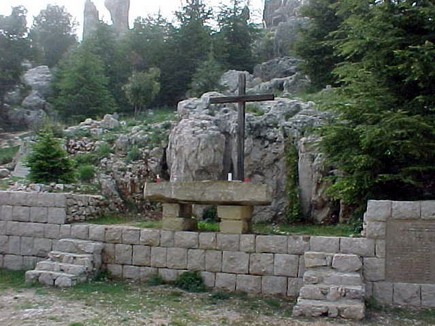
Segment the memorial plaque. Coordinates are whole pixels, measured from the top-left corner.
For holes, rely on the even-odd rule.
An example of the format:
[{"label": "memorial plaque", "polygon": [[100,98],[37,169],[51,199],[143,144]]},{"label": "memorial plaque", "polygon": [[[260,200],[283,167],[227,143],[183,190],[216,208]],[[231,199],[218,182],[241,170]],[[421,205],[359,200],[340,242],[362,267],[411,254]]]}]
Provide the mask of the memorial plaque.
[{"label": "memorial plaque", "polygon": [[391,220],[387,222],[386,239],[386,280],[391,282],[414,283],[435,283],[435,225],[434,221],[411,221]]}]

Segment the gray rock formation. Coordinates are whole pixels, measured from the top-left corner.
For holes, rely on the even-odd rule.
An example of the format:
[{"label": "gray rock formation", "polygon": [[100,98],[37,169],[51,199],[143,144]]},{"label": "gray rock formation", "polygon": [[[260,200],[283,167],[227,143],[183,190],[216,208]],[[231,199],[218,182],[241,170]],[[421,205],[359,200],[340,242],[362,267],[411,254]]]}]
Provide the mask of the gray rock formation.
[{"label": "gray rock formation", "polygon": [[129,20],[130,0],[105,0],[105,7],[109,10],[113,24],[113,26],[119,35],[123,35],[129,28]]},{"label": "gray rock formation", "polygon": [[83,32],[83,39],[85,39],[91,35],[97,28],[99,23],[99,13],[94,3],[90,0],[86,0],[84,10]]},{"label": "gray rock formation", "polygon": [[[262,102],[248,105],[255,107],[256,115],[248,113],[246,120],[245,161],[245,174],[252,182],[269,184],[273,190],[273,201],[271,206],[256,208],[255,215],[256,222],[284,218],[286,209],[286,176],[287,172],[285,150],[289,139],[300,140],[304,135],[307,128],[319,125],[328,115],[317,110],[312,102],[305,103],[298,100],[293,100],[285,98],[278,98],[274,101]],[[221,95],[214,92],[205,94],[199,99],[190,99],[180,102],[178,106],[179,122],[171,131],[167,153],[167,159],[172,181],[181,181],[226,179],[227,174],[234,171],[234,164],[236,157],[235,137],[237,128],[236,115],[236,106],[232,104],[224,105],[208,105],[209,97]],[[319,193],[311,187],[318,186],[310,175],[310,182],[302,183],[308,188],[300,195],[310,195]],[[306,202],[311,202],[311,198],[305,198]]]},{"label": "gray rock formation", "polygon": [[46,97],[51,95],[52,90],[50,85],[53,78],[53,76],[48,66],[39,66],[28,70],[23,76],[23,80],[26,85],[31,87],[32,91],[37,91],[41,97]]}]

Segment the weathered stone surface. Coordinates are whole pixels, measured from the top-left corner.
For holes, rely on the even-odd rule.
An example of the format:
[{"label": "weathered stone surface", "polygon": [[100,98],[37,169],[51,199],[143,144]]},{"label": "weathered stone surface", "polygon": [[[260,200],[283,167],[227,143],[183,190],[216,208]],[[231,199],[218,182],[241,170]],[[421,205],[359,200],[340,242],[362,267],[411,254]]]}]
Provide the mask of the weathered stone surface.
[{"label": "weathered stone surface", "polygon": [[114,278],[122,278],[123,270],[123,266],[118,264],[107,264],[107,270],[110,276]]},{"label": "weathered stone surface", "polygon": [[222,252],[220,251],[211,250],[207,250],[205,254],[205,261],[206,271],[211,272],[221,272],[222,270]]},{"label": "weathered stone surface", "polygon": [[222,272],[230,273],[243,274],[247,274],[249,270],[249,254],[245,253],[239,252],[224,251],[222,261]]},{"label": "weathered stone surface", "polygon": [[335,254],[333,257],[332,263],[332,267],[337,270],[341,272],[356,272],[362,269],[362,263],[360,258],[356,255],[350,254]]},{"label": "weathered stone surface", "polygon": [[226,290],[231,291],[235,291],[236,287],[236,274],[218,273],[216,273],[215,287],[217,288]]},{"label": "weathered stone surface", "polygon": [[301,289],[303,285],[303,280],[300,278],[288,278],[288,285],[287,296],[294,298],[298,297]]},{"label": "weathered stone surface", "polygon": [[117,244],[115,246],[115,259],[116,263],[121,264],[131,264],[132,262],[132,247],[131,245]]},{"label": "weathered stone surface", "polygon": [[25,256],[30,256],[33,254],[34,238],[30,237],[21,237],[20,251],[20,255]]},{"label": "weathered stone surface", "polygon": [[310,240],[310,250],[315,252],[319,252],[338,253],[339,251],[339,244],[340,238],[336,237],[335,237],[334,237],[313,236]]},{"label": "weathered stone surface", "polygon": [[12,219],[15,221],[28,222],[30,219],[30,207],[17,206],[13,206],[12,215]]},{"label": "weathered stone surface", "polygon": [[368,257],[370,258],[364,258],[363,261],[364,266],[363,269],[363,273],[365,280],[370,281],[381,281],[385,280],[385,259],[381,258],[372,258]]},{"label": "weathered stone surface", "polygon": [[240,251],[247,252],[255,252],[255,244],[256,236],[252,234],[244,234],[240,235]]},{"label": "weathered stone surface", "polygon": [[217,239],[216,233],[200,233],[199,236],[199,248],[204,249],[216,249],[217,247],[217,242],[216,237]]},{"label": "weathered stone surface", "polygon": [[130,0],[105,0],[105,6],[109,11],[111,15],[111,19],[113,23],[113,26],[118,34],[121,35],[125,34],[129,29],[129,20]]},{"label": "weathered stone surface", "polygon": [[106,227],[105,238],[106,242],[117,243],[121,243],[122,241],[122,228],[118,227],[114,227],[110,226],[111,227]]},{"label": "weathered stone surface", "polygon": [[393,304],[404,305],[420,306],[421,304],[420,285],[416,284],[399,283],[395,283],[393,293]]},{"label": "weathered stone surface", "polygon": [[30,86],[34,90],[36,91],[44,97],[51,95],[51,82],[53,77],[50,70],[47,66],[37,66],[37,67],[30,69],[24,74],[23,79],[26,85]]},{"label": "weathered stone surface", "polygon": [[393,201],[392,204],[392,218],[395,219],[419,219],[421,215],[421,209],[420,202],[418,201]]},{"label": "weathered stone surface", "polygon": [[179,270],[171,269],[162,268],[158,270],[158,272],[159,276],[166,282],[172,282],[176,280],[179,274],[178,271]]},{"label": "weathered stone surface", "polygon": [[34,250],[33,254],[38,257],[44,257],[44,259],[47,255],[52,249],[52,240],[48,239],[39,238],[35,238],[34,241]]},{"label": "weathered stone surface", "polygon": [[365,226],[365,234],[367,238],[376,239],[385,239],[386,231],[386,223],[384,222],[368,222]]},{"label": "weathered stone surface", "polygon": [[237,291],[241,291],[249,293],[261,293],[262,282],[261,277],[262,276],[242,275],[237,275],[236,288]]},{"label": "weathered stone surface", "polygon": [[222,219],[219,225],[219,228],[221,233],[232,234],[245,234],[249,232],[250,230],[250,226],[248,222],[243,220],[226,220]]},{"label": "weathered stone surface", "polygon": [[197,228],[197,221],[191,218],[184,218],[179,217],[175,218],[163,218],[162,222],[162,227],[164,230],[177,231],[189,231],[196,230]]},{"label": "weathered stone surface", "polygon": [[160,243],[160,230],[148,229],[143,229],[141,230],[140,239],[140,243],[145,245],[148,246],[158,246]]},{"label": "weathered stone surface", "polygon": [[167,265],[167,248],[153,247],[151,249],[151,267],[166,267]]},{"label": "weathered stone surface", "polygon": [[[12,221],[12,206],[6,205],[2,205],[1,208],[2,220],[5,221]],[[4,197],[2,198],[6,198],[8,199],[9,197],[2,196]]]},{"label": "weathered stone surface", "polygon": [[299,263],[299,256],[295,255],[281,254],[275,254],[274,265],[274,275],[279,276],[297,277],[298,275]]},{"label": "weathered stone surface", "polygon": [[249,220],[252,218],[253,208],[252,206],[243,206],[225,205],[227,206],[222,205],[218,205],[217,208],[217,216],[222,219],[239,220]]},{"label": "weathered stone surface", "polygon": [[330,267],[332,263],[332,261],[333,255],[328,253],[322,252],[306,252],[304,255],[305,267],[307,268],[326,267]]},{"label": "weathered stone surface", "polygon": [[146,198],[152,201],[172,202],[199,203],[203,204],[240,205],[269,205],[272,199],[270,190],[268,186],[263,184],[257,184],[242,182],[214,181],[203,181],[201,182],[179,182],[147,183],[144,189],[144,194]]},{"label": "weathered stone surface", "polygon": [[192,217],[192,205],[190,204],[185,204],[167,203],[163,203],[162,206],[162,212],[163,218],[175,218],[179,217],[190,218]]},{"label": "weathered stone surface", "polygon": [[139,245],[133,245],[133,259],[132,261],[133,265],[144,266],[149,266],[151,263],[151,247],[147,246]]},{"label": "weathered stone surface", "polygon": [[367,210],[364,216],[364,221],[367,222],[376,221],[380,222],[384,222],[389,218],[391,217],[392,211],[392,202],[387,200],[369,200],[367,206]]},{"label": "weathered stone surface", "polygon": [[294,254],[303,255],[305,252],[310,250],[310,236],[289,236],[288,239],[288,253],[290,254]]},{"label": "weathered stone surface", "polygon": [[123,268],[123,278],[126,279],[136,280],[136,281],[140,280],[140,267],[128,265],[124,265]]},{"label": "weathered stone surface", "polygon": [[254,253],[250,255],[249,264],[249,272],[250,274],[259,275],[273,275],[274,273],[274,255],[272,254],[258,253]]},{"label": "weathered stone surface", "polygon": [[140,242],[140,234],[141,230],[138,228],[124,228],[122,232],[122,242],[125,244],[139,244]]},{"label": "weathered stone surface", "polygon": [[10,236],[8,240],[8,244],[7,251],[8,254],[19,255],[20,255],[21,249],[20,247],[21,243],[21,238],[17,236]]},{"label": "weathered stone surface", "polygon": [[431,200],[433,201],[421,201],[421,218],[424,219],[431,220],[435,220],[435,201]]},{"label": "weathered stone surface", "polygon": [[160,245],[163,247],[174,247],[174,232],[172,231],[166,231],[162,230],[160,233]]},{"label": "weathered stone surface", "polygon": [[7,269],[14,270],[22,270],[23,266],[23,260],[22,256],[14,255],[4,255],[3,262],[3,267]]},{"label": "weathered stone surface", "polygon": [[105,226],[101,225],[89,225],[89,238],[90,240],[101,241],[105,241]]},{"label": "weathered stone surface", "polygon": [[140,281],[146,281],[150,279],[152,277],[158,274],[158,269],[157,268],[149,267],[141,267],[140,270]]},{"label": "weathered stone surface", "polygon": [[376,257],[381,258],[385,258],[386,247],[386,243],[385,240],[376,240]]},{"label": "weathered stone surface", "polygon": [[187,267],[187,259],[188,261],[187,253],[187,249],[183,248],[168,248],[167,251],[167,266],[168,268],[179,269],[186,269]]},{"label": "weathered stone surface", "polygon": [[74,238],[86,240],[89,239],[89,225],[77,224],[73,224],[71,230],[71,236]]},{"label": "weathered stone surface", "polygon": [[188,270],[203,271],[205,270],[205,250],[201,249],[190,249],[192,250],[188,250],[188,263],[187,268]]},{"label": "weathered stone surface", "polygon": [[103,248],[102,255],[103,259],[103,263],[108,264],[114,264],[115,262],[115,244],[107,243],[105,243]]},{"label": "weathered stone surface", "polygon": [[217,244],[216,249],[227,251],[238,251],[240,247],[240,235],[234,234],[217,234]]},{"label": "weathered stone surface", "polygon": [[263,276],[262,279],[262,291],[264,294],[279,295],[285,295],[287,291],[287,278],[285,277],[271,276]]},{"label": "weathered stone surface", "polygon": [[434,285],[425,284],[421,285],[421,303],[423,307],[430,307],[434,308],[435,306],[435,285]]},{"label": "weathered stone surface", "polygon": [[287,253],[288,249],[288,238],[285,236],[279,236],[273,235],[275,236],[257,236],[256,241],[256,251],[262,253],[260,252],[269,253]]},{"label": "weathered stone surface", "polygon": [[[60,228],[60,233],[59,237],[62,238],[69,238],[71,235],[71,225],[61,225]],[[103,233],[103,237],[102,241],[104,241],[104,235]],[[95,239],[90,239],[93,240]],[[105,234],[105,231],[104,232]]]},{"label": "weathered stone surface", "polygon": [[46,223],[48,220],[48,208],[46,207],[31,207],[30,210],[30,220],[31,222]]},{"label": "weathered stone surface", "polygon": [[375,239],[357,238],[344,237],[340,239],[340,252],[347,254],[353,254],[366,257],[370,257],[375,255]]},{"label": "weathered stone surface", "polygon": [[84,40],[94,33],[98,26],[99,22],[99,13],[96,7],[92,1],[90,0],[86,0],[84,10],[83,32],[83,38]]},{"label": "weathered stone surface", "polygon": [[190,248],[188,249],[198,248],[199,238],[199,236],[197,232],[175,232],[174,239],[175,247],[184,248]]},{"label": "weathered stone surface", "polygon": [[66,217],[66,212],[65,208],[51,207],[49,207],[48,210],[48,223],[55,224],[65,224],[67,216]]}]

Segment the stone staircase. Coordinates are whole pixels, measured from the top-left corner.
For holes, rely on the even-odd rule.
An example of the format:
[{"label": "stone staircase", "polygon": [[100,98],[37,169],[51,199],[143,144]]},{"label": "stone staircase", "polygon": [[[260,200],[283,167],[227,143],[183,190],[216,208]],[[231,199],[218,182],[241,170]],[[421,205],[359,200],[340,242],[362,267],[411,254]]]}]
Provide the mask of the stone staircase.
[{"label": "stone staircase", "polygon": [[25,277],[27,282],[38,282],[45,285],[63,287],[71,287],[78,283],[92,280],[101,267],[102,260],[101,255],[103,247],[103,243],[90,241],[73,239],[61,239],[55,245],[52,251],[48,255],[48,259],[37,263],[35,270],[27,271]]},{"label": "stone staircase", "polygon": [[304,274],[304,285],[301,289],[297,304],[293,310],[293,316],[297,317],[301,316],[314,317],[325,316],[334,318],[339,317],[349,319],[363,319],[365,315],[365,306],[364,302],[365,290],[361,273],[362,266],[361,259],[357,255],[345,254],[334,254],[318,252],[306,252],[304,256],[306,270]]}]

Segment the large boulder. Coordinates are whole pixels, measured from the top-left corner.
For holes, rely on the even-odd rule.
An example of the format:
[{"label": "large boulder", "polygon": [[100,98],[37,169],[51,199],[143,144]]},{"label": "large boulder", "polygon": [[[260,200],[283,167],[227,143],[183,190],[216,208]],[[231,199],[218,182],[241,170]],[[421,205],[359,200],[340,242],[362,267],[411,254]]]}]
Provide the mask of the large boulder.
[{"label": "large boulder", "polygon": [[37,91],[40,95],[40,96],[45,98],[51,95],[52,88],[50,84],[53,78],[53,76],[50,70],[47,66],[39,66],[28,70],[23,76],[23,80],[26,85],[31,87],[32,91]]},{"label": "large boulder", "polygon": [[[286,193],[287,181],[286,149],[291,138],[296,147],[308,128],[320,125],[329,115],[317,110],[313,102],[305,102],[284,98],[278,98],[274,101],[261,102],[249,105],[255,108],[256,114],[247,113],[246,120],[245,163],[245,176],[249,178],[251,182],[268,184],[272,189],[273,200],[271,205],[266,207],[257,207],[255,213],[255,221],[267,221],[285,218],[287,202]],[[236,105],[231,104],[209,105],[209,97],[221,95],[215,92],[204,94],[200,99],[190,99],[180,102],[178,106],[179,122],[171,131],[167,153],[168,166],[172,181],[225,180],[228,173],[235,172],[236,152],[237,113]],[[312,193],[314,191],[308,190],[300,194]],[[313,187],[313,181],[306,186]]]},{"label": "large boulder", "polygon": [[99,13],[94,3],[90,0],[86,0],[84,10],[83,31],[83,39],[85,39],[89,37],[97,28],[99,24]]},{"label": "large boulder", "polygon": [[299,70],[298,66],[304,61],[294,57],[287,56],[283,56],[285,57],[276,58],[263,63],[259,64],[254,67],[254,77],[257,77],[264,81],[269,81],[275,78],[281,78],[293,75]]},{"label": "large boulder", "polygon": [[129,20],[130,0],[105,0],[105,6],[111,14],[111,18],[113,23],[113,26],[119,35],[123,35],[128,31],[129,27]]},{"label": "large boulder", "polygon": [[23,100],[21,104],[24,109],[37,111],[40,110],[44,110],[48,105],[47,101],[43,98],[39,92],[35,90],[32,90],[30,94]]}]

